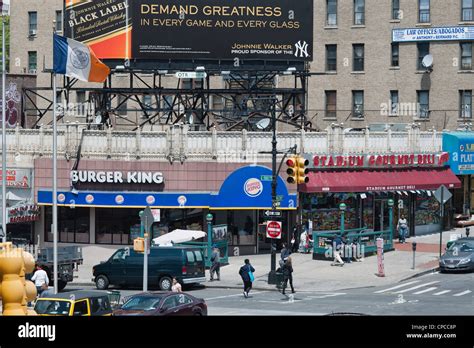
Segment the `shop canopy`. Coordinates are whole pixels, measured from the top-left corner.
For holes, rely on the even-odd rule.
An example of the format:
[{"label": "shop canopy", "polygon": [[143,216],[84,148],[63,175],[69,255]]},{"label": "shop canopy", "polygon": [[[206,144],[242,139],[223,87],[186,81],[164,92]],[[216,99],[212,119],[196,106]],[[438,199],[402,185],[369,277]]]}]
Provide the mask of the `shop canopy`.
[{"label": "shop canopy", "polygon": [[449,168],[425,169],[419,169],[376,170],[342,171],[338,170],[324,171],[317,171],[309,173],[309,183],[300,186],[300,192],[310,193],[323,192],[371,192],[402,191],[425,190],[435,190],[444,184],[448,189],[461,188],[461,182]]}]

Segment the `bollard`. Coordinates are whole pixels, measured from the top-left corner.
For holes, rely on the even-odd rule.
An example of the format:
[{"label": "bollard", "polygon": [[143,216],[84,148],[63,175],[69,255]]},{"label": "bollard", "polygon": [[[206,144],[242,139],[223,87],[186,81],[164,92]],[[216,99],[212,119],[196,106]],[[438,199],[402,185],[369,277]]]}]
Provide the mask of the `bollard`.
[{"label": "bollard", "polygon": [[376,242],[377,246],[377,255],[378,271],[377,276],[381,277],[385,277],[384,268],[384,240],[381,238],[377,238]]},{"label": "bollard", "polygon": [[466,227],[466,237],[469,237],[470,233],[470,228],[468,227]]},{"label": "bollard", "polygon": [[413,257],[413,264],[412,268],[414,271],[415,267],[415,259],[416,249],[417,243],[415,242],[412,243]]}]

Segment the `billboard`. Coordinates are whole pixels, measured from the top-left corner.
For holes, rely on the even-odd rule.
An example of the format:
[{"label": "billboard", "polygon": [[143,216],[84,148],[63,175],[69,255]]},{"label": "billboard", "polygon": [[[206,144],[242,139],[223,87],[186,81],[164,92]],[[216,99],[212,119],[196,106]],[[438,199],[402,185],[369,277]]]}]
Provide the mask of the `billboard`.
[{"label": "billboard", "polygon": [[[170,59],[192,59],[223,60],[246,59],[291,61],[313,61],[313,0],[254,0],[250,3],[246,0],[138,0],[129,1],[119,0],[99,0],[91,2],[84,0],[66,0],[66,36],[90,45],[99,58]],[[128,16],[129,26],[125,29],[125,23]]]}]

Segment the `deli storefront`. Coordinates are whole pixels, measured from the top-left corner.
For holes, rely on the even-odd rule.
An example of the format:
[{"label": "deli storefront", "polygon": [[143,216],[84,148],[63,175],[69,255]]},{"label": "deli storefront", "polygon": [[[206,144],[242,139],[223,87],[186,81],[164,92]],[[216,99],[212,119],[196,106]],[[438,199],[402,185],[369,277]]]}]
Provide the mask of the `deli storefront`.
[{"label": "deli storefront", "polygon": [[[270,242],[260,227],[265,221],[264,211],[271,208],[271,170],[265,166],[246,166],[242,164],[212,163],[188,163],[171,165],[167,162],[143,162],[95,161],[81,160],[79,169],[71,170],[72,163],[60,161],[58,175],[58,230],[60,243],[73,243],[115,245],[130,245],[140,232],[139,211],[149,206],[153,209],[160,209],[160,221],[153,224],[153,238],[177,229],[186,229],[207,231],[206,214],[211,213],[214,217],[213,225],[223,226],[224,236],[229,242],[229,255],[264,253],[270,251]],[[42,212],[37,232],[46,244],[54,240],[51,232],[52,214],[51,166],[45,160],[36,162],[36,197]],[[278,195],[280,207],[283,212],[284,238],[288,238],[290,226],[296,217],[297,196],[289,193],[284,181],[278,177]]]},{"label": "deli storefront", "polygon": [[363,228],[375,231],[385,231],[389,229],[389,211],[388,202],[390,198],[395,201],[393,221],[395,230],[399,218],[403,213],[408,220],[410,236],[439,232],[443,226],[439,213],[439,205],[433,194],[442,184],[451,189],[459,188],[461,184],[459,180],[446,165],[450,155],[443,153],[437,154],[405,154],[344,156],[340,155],[310,155],[306,156],[310,163],[309,183],[299,187],[303,222],[313,231],[334,231],[340,229],[340,217],[339,204],[344,203],[348,206],[345,215],[345,230]]}]

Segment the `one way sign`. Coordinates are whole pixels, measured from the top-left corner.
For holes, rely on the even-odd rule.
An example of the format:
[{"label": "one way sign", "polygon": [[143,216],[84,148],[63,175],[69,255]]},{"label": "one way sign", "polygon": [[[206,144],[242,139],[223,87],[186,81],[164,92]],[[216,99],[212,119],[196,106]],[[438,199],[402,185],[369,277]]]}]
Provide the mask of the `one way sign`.
[{"label": "one way sign", "polygon": [[280,217],[282,216],[282,212],[280,211],[272,210],[268,210],[264,212],[265,216],[270,217]]}]

